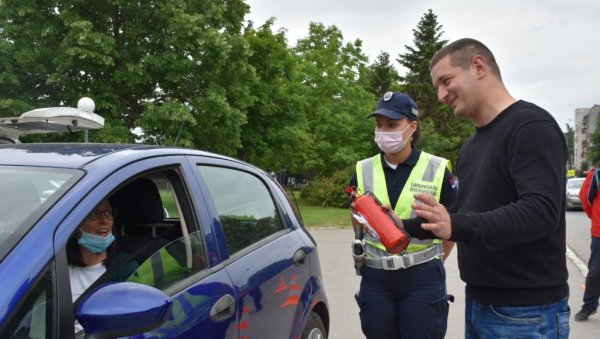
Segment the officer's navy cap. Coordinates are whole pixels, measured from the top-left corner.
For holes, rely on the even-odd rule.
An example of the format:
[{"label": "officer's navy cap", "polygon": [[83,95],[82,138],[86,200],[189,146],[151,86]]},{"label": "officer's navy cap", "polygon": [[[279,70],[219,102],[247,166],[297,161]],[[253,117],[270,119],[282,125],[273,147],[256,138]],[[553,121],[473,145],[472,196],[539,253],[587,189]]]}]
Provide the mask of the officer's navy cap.
[{"label": "officer's navy cap", "polygon": [[412,121],[416,121],[418,118],[418,109],[415,102],[408,95],[397,92],[386,92],[380,100],[378,101],[376,111],[367,117],[371,118],[377,115],[382,115],[394,120],[405,118],[405,117]]}]

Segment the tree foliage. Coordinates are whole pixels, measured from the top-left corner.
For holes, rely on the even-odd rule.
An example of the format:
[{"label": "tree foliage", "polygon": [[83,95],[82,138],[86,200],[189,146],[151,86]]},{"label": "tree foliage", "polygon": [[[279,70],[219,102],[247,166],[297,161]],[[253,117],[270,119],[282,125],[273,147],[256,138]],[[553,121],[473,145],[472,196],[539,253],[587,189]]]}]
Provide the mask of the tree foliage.
[{"label": "tree foliage", "polygon": [[567,168],[569,169],[573,169],[574,163],[574,135],[575,135],[573,127],[572,127],[568,124],[566,124],[567,133],[566,131],[564,134],[567,143],[568,153]]},{"label": "tree foliage", "polygon": [[[254,80],[254,72],[247,62],[249,51],[246,41],[241,35],[242,21],[249,8],[242,0],[192,2],[183,0],[134,2],[126,0],[103,0],[84,2],[75,0],[53,1],[25,1],[7,0],[0,3],[0,51],[5,69],[0,80],[0,115],[14,115],[34,107],[74,105],[81,96],[90,96],[95,100],[98,113],[106,118],[109,127],[116,126],[115,130],[107,128],[93,137],[97,141],[135,142],[134,129],[141,129],[145,140],[160,144],[173,145],[179,136],[180,144],[232,155],[240,144],[240,129],[246,121],[245,109],[253,102],[250,90]],[[224,128],[213,128],[217,123]]]},{"label": "tree foliage", "polygon": [[386,52],[381,52],[376,61],[367,67],[366,71],[363,75],[363,77],[367,91],[371,92],[377,97],[381,97],[385,93],[391,91],[400,91],[399,80],[400,82],[400,77],[397,71],[390,61],[390,55]]},{"label": "tree foliage", "polygon": [[442,27],[437,21],[437,17],[430,8],[421,18],[413,32],[413,41],[414,47],[409,45],[405,45],[407,52],[399,55],[398,62],[407,69],[407,73],[401,78],[406,93],[413,98],[418,105],[420,110],[420,118],[425,119],[431,115],[435,115],[439,110],[439,105],[436,92],[433,87],[429,70],[429,61],[438,50],[449,41],[441,39],[443,34]]},{"label": "tree foliage", "polygon": [[278,170],[286,166],[291,173],[302,173],[304,164],[307,158],[306,147],[311,141],[307,131],[308,125],[305,114],[306,103],[302,93],[302,87],[298,70],[299,58],[288,48],[285,31],[273,32],[272,27],[275,18],[271,18],[256,30],[251,24],[246,27],[245,34],[251,53],[249,60],[250,65],[255,69],[257,80],[253,87],[252,94],[255,98],[254,103],[247,108],[247,124],[242,126],[242,146],[238,150],[238,157],[271,170]]},{"label": "tree foliage", "polygon": [[[345,204],[339,184],[348,181],[357,160],[373,155],[378,151],[373,139],[373,121],[366,118],[374,110],[378,98],[388,91],[405,91],[416,100],[420,109],[422,136],[417,147],[454,161],[461,143],[473,128],[469,122],[456,120],[448,108],[438,104],[428,70],[429,58],[445,43],[437,16],[430,10],[425,13],[414,31],[413,45],[397,60],[409,71],[401,77],[384,50],[371,65],[362,50],[362,40],[347,42],[337,27],[314,22],[309,25],[308,35],[289,47],[285,30],[273,31],[274,17],[256,28],[252,22],[243,23],[249,8],[244,0],[162,1],[96,0],[28,1],[0,0],[0,116],[14,116],[33,108],[65,105],[74,107],[81,96],[94,98],[97,113],[105,118],[105,128],[88,133],[91,142],[143,143],[197,148],[238,157],[270,171],[284,170],[290,175],[308,179],[331,190],[309,188],[318,201],[328,196],[327,205]],[[24,136],[23,141],[83,141],[83,134],[53,135]]]},{"label": "tree foliage", "polygon": [[310,174],[330,175],[336,170],[354,163],[369,147],[365,139],[370,127],[369,123],[365,118],[372,108],[375,97],[364,89],[360,81],[360,74],[364,70],[367,60],[361,49],[362,42],[358,40],[344,44],[342,33],[334,26],[327,27],[319,23],[310,23],[309,36],[298,41],[295,50],[301,61],[299,70],[303,87],[302,94],[306,101],[304,112],[308,126],[307,155],[304,165],[306,171]]},{"label": "tree foliage", "polygon": [[592,165],[596,164],[600,162],[600,128],[596,127],[595,131],[591,134],[589,139],[588,146],[588,150],[586,162],[581,164],[575,164],[580,166],[581,171],[587,170]]},{"label": "tree foliage", "polygon": [[406,45],[407,52],[399,56],[398,62],[407,68],[407,74],[401,78],[405,91],[415,100],[419,109],[419,116],[421,127],[421,136],[416,146],[433,154],[444,157],[455,163],[460,147],[468,135],[472,133],[474,128],[470,121],[455,118],[448,107],[439,103],[436,91],[432,84],[429,68],[429,62],[437,50],[444,46],[448,41],[441,38],[443,34],[442,27],[437,21],[437,17],[430,8],[422,17],[413,33],[413,42],[415,47]]}]

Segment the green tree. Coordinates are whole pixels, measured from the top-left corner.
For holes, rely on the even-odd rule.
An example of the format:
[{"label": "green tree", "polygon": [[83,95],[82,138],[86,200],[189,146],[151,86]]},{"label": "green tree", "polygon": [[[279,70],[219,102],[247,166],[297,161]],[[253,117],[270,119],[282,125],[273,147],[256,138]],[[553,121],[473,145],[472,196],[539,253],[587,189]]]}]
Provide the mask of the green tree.
[{"label": "green tree", "polygon": [[275,19],[271,18],[256,30],[250,23],[244,32],[251,51],[249,62],[256,71],[257,80],[253,87],[252,95],[257,99],[248,109],[247,117],[248,123],[242,127],[242,147],[238,149],[238,157],[245,160],[256,164],[264,168],[277,171],[285,166],[289,172],[302,174],[303,166],[307,159],[307,145],[311,140],[307,134],[308,124],[304,112],[306,108],[305,99],[302,95],[302,87],[297,69],[299,62],[298,57],[288,48],[284,30],[273,33],[272,26]]},{"label": "green tree", "polygon": [[568,158],[567,165],[568,169],[573,169],[574,163],[574,129],[568,124],[566,124],[567,133],[566,131],[564,134],[567,143],[568,153]]},{"label": "green tree", "polygon": [[358,79],[368,60],[361,49],[363,43],[359,40],[344,44],[342,34],[336,26],[327,27],[319,23],[310,23],[309,36],[298,41],[295,51],[302,61],[299,66],[303,88],[303,96],[306,100],[305,112],[308,125],[309,140],[306,146],[308,155],[304,165],[309,177],[317,174],[327,176],[342,168],[349,166],[368,153],[372,148],[372,124],[365,118],[373,108],[376,97],[367,91]]},{"label": "green tree", "polygon": [[590,136],[588,144],[587,160],[584,164],[579,164],[582,172],[589,169],[590,165],[597,164],[600,160],[600,124],[599,122],[594,132]]},{"label": "green tree", "polygon": [[[34,107],[74,105],[81,96],[91,96],[96,102],[96,111],[107,120],[107,128],[90,134],[91,141],[131,142],[140,137],[147,142],[171,145],[177,140],[180,145],[201,148],[232,155],[240,145],[240,129],[246,121],[245,111],[253,102],[249,89],[254,80],[254,71],[247,61],[249,50],[241,31],[243,19],[249,8],[243,0],[167,1],[152,0],[141,2],[122,0],[103,0],[84,2],[75,0],[53,1],[27,1],[5,0],[0,3],[0,51],[3,69],[0,76],[0,115],[14,115]],[[143,132],[141,137],[133,134],[134,129]]]},{"label": "green tree", "polygon": [[407,52],[399,55],[398,62],[407,69],[406,74],[401,77],[406,93],[412,97],[418,105],[420,110],[420,118],[424,119],[438,112],[439,108],[436,91],[433,87],[429,70],[429,62],[437,50],[444,46],[448,41],[441,39],[443,32],[442,27],[438,22],[436,16],[430,8],[422,17],[413,32],[413,43],[415,47],[405,45]]},{"label": "green tree", "polygon": [[365,82],[366,89],[377,97],[381,97],[385,93],[391,91],[398,91],[400,88],[399,83],[400,77],[397,71],[390,61],[390,55],[386,52],[381,52],[376,61],[367,67],[362,77]]},{"label": "green tree", "polygon": [[442,25],[438,23],[436,16],[430,8],[422,17],[413,33],[413,42],[415,47],[406,46],[407,52],[400,55],[397,61],[407,69],[407,74],[401,77],[405,91],[415,100],[419,108],[419,115],[421,130],[421,136],[418,143],[418,147],[437,155],[447,158],[453,162],[457,159],[460,147],[468,135],[474,130],[470,121],[462,119],[456,119],[448,107],[439,103],[436,91],[432,84],[429,68],[429,61],[437,51],[448,42],[441,38],[443,33]]}]

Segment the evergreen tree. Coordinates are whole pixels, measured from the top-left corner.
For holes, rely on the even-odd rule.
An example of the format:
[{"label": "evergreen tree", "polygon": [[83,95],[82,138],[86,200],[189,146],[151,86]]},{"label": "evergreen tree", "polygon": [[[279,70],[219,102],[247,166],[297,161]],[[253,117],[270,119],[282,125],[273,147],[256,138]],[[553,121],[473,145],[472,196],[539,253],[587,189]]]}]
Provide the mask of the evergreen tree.
[{"label": "evergreen tree", "polygon": [[368,66],[363,76],[365,83],[366,89],[377,97],[381,97],[385,93],[391,91],[399,91],[399,85],[400,77],[394,66],[390,62],[390,55],[386,52],[381,52],[374,63]]},{"label": "evergreen tree", "polygon": [[423,119],[435,114],[439,111],[439,105],[436,92],[432,84],[429,68],[429,62],[437,50],[445,45],[448,41],[440,39],[443,33],[442,26],[437,22],[437,17],[430,8],[423,16],[419,22],[416,29],[413,29],[413,42],[415,47],[405,45],[407,52],[399,55],[398,62],[407,69],[407,73],[402,78],[406,93],[414,99],[420,110],[420,118]]},{"label": "evergreen tree", "polygon": [[421,135],[417,146],[424,150],[446,158],[454,162],[457,158],[460,147],[466,138],[475,129],[469,120],[455,118],[449,107],[439,103],[436,90],[433,86],[429,69],[429,61],[437,51],[446,44],[447,40],[441,39],[443,33],[442,27],[438,22],[436,16],[430,8],[423,16],[419,22],[416,29],[413,29],[414,38],[413,42],[415,47],[405,46],[408,52],[400,55],[397,61],[407,69],[407,73],[401,79],[404,90],[415,100],[419,109],[420,130]]}]

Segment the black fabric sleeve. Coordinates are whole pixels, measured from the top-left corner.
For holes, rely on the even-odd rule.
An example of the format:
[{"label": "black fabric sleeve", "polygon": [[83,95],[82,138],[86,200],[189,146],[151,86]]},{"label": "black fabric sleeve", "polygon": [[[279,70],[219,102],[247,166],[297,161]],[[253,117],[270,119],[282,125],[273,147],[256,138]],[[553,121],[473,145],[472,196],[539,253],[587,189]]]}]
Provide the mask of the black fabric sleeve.
[{"label": "black fabric sleeve", "polygon": [[437,239],[437,237],[430,231],[425,230],[421,228],[421,224],[428,221],[424,219],[419,217],[415,217],[417,218],[403,220],[403,225],[405,230],[411,237],[423,240],[426,239]]},{"label": "black fabric sleeve", "polygon": [[[560,207],[564,200],[566,149],[563,133],[553,121],[536,120],[528,122],[518,128],[504,146],[507,150],[506,168],[498,169],[498,171],[506,171],[516,191],[516,200],[489,211],[474,213],[459,213],[452,216],[452,231],[451,240],[463,242],[472,246],[481,246],[491,249],[500,249],[523,244],[546,237],[555,232],[561,220],[561,213],[564,221],[564,210]],[[506,190],[506,187],[488,187],[490,199],[494,199],[494,192],[502,192],[497,190]]]}]

